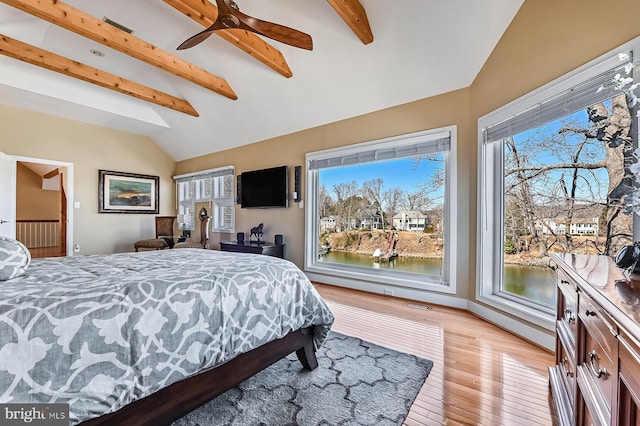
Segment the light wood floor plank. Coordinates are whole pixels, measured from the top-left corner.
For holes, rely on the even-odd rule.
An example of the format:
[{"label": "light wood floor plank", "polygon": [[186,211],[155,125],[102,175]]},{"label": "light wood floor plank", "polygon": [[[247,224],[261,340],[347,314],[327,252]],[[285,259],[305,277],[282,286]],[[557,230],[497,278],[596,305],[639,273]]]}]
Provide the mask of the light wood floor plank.
[{"label": "light wood floor plank", "polygon": [[431,308],[426,310],[408,306],[406,300],[320,284],[315,285],[336,317],[333,330],[401,351],[432,360],[435,365],[415,401],[405,422],[405,426],[446,425],[551,425],[554,420],[550,407],[547,368],[554,363],[554,355],[508,332],[473,315],[467,311],[415,302],[409,304]]}]

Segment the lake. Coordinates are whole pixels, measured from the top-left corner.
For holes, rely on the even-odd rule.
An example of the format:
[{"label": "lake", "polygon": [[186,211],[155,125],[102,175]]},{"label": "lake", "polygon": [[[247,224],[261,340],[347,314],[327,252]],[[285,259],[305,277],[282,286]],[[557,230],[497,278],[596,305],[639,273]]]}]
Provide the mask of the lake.
[{"label": "lake", "polygon": [[[534,266],[527,266],[507,264],[504,268],[504,279],[503,290],[514,294],[533,299],[547,305],[555,306],[556,290],[556,279],[555,272],[550,268]],[[321,261],[346,264],[381,269],[387,269],[441,276],[442,259],[432,259],[397,257],[388,262],[379,262],[367,255],[362,255],[345,252],[333,251],[321,256]]]}]

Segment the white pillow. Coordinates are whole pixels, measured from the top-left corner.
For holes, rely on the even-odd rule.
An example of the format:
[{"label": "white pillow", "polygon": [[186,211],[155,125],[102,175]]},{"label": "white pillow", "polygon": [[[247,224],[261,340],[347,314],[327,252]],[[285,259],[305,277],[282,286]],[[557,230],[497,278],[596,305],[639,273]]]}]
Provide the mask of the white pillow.
[{"label": "white pillow", "polygon": [[0,237],[0,281],[5,281],[22,275],[26,272],[31,260],[31,255],[27,247],[19,241],[5,237]]}]

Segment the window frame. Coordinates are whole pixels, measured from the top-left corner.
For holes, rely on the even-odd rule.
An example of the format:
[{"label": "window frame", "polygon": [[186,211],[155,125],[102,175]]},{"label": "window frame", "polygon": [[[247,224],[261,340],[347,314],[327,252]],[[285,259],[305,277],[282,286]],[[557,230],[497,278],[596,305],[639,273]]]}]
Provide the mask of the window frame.
[{"label": "window frame", "polygon": [[[226,166],[217,168],[179,175],[173,177],[176,183],[176,209],[179,215],[181,204],[184,200],[180,198],[185,193],[190,196],[191,190],[183,190],[187,185],[194,185],[193,192],[193,203],[210,202],[212,220],[209,222],[211,227],[212,232],[235,234],[235,213],[234,190],[233,185],[235,173],[235,166]],[[231,207],[231,225],[229,228],[220,226],[223,214],[221,210],[227,207]],[[231,185],[229,194],[225,195],[219,195],[225,178],[231,178]],[[193,230],[195,226],[196,213],[194,208],[191,214],[191,225],[183,228],[187,230]],[[207,185],[206,180],[211,180],[208,190],[211,194],[207,194]]]},{"label": "window frame", "polygon": [[[234,176],[232,172],[231,174],[226,175],[213,178],[215,182],[212,182],[213,191],[212,198],[212,231],[214,232],[234,234],[235,230],[235,204],[233,184],[234,180]],[[223,218],[225,208],[231,208],[231,226],[227,228],[222,225],[224,221]],[[231,177],[231,184],[230,193],[226,195],[219,195],[224,192],[223,188],[224,184],[224,179]]]},{"label": "window frame", "polygon": [[[366,289],[372,290],[375,285],[381,284],[451,294],[456,294],[456,264],[457,242],[457,205],[456,196],[457,181],[455,169],[457,162],[457,126],[453,125],[444,127],[350,145],[319,151],[306,153],[306,177],[307,202],[305,218],[305,252],[304,267],[306,272],[331,277],[353,279],[364,283]],[[389,270],[375,269],[375,274],[371,274],[374,268],[318,262],[318,234],[320,226],[317,198],[319,190],[319,171],[310,167],[310,162],[333,157],[355,155],[360,152],[414,144],[420,140],[433,140],[449,136],[450,141],[449,152],[444,152],[445,162],[444,218],[443,223],[445,235],[445,254],[443,260],[443,279],[425,281],[425,277],[435,277],[421,274]],[[326,282],[331,282],[328,277]]]},{"label": "window frame", "polygon": [[[478,180],[477,247],[476,276],[476,299],[482,303],[549,330],[555,330],[555,307],[549,308],[523,298],[501,291],[502,273],[504,262],[504,249],[503,244],[504,220],[496,227],[489,218],[503,217],[504,196],[503,161],[504,156],[503,143],[485,143],[486,134],[484,129],[531,110],[538,105],[574,87],[609,68],[619,54],[631,51],[634,55],[634,64],[637,65],[640,54],[640,38],[637,38],[517,99],[502,107],[479,118],[477,130],[478,150]],[[637,240],[640,220],[634,220],[634,235]],[[634,78],[638,82],[640,72],[635,71]],[[634,125],[638,127],[638,116]]]}]

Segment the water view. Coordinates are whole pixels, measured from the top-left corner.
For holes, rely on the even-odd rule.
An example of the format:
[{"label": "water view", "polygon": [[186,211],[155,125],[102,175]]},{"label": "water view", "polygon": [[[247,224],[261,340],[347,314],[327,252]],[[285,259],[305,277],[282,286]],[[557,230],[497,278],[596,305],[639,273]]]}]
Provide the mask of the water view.
[{"label": "water view", "polygon": [[[534,266],[513,265],[507,264],[504,268],[504,283],[503,290],[513,294],[529,298],[547,305],[555,305],[556,290],[556,283],[555,272],[549,268]],[[385,262],[380,262],[370,256],[346,252],[332,251],[320,257],[320,261],[381,269],[391,269],[406,272],[441,276],[442,259],[433,259],[402,257],[397,257]]]},{"label": "water view", "polygon": [[556,302],[556,273],[551,268],[536,266],[529,266],[509,264],[504,264],[503,290],[512,294],[528,298],[546,305],[555,306]]},{"label": "water view", "polygon": [[442,259],[427,259],[419,258],[397,257],[393,258],[389,261],[378,261],[370,256],[351,253],[349,252],[332,251],[320,257],[320,261],[358,266],[369,267],[380,269],[392,269],[407,272],[441,276]]}]

